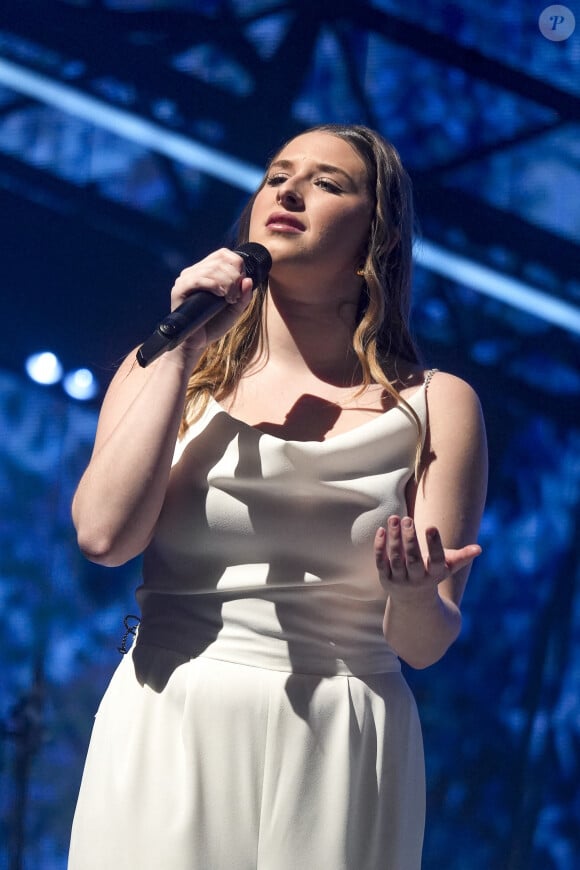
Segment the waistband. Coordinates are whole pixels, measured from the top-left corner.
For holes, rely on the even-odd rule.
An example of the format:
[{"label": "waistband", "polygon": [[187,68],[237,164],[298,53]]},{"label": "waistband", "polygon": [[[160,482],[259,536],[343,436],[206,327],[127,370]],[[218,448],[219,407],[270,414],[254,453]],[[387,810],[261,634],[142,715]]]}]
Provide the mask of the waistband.
[{"label": "waistband", "polygon": [[340,619],[336,618],[337,606],[329,607],[324,617],[319,611],[323,601],[291,595],[274,600],[255,597],[237,598],[231,601],[218,596],[199,596],[152,594],[144,598],[141,605],[142,613],[136,644],[162,647],[192,658],[203,657],[279,671],[327,676],[341,675],[356,676],[401,671],[400,661],[393,650],[388,647],[382,635],[382,618],[370,608],[362,608],[354,619],[352,612],[343,612]]}]

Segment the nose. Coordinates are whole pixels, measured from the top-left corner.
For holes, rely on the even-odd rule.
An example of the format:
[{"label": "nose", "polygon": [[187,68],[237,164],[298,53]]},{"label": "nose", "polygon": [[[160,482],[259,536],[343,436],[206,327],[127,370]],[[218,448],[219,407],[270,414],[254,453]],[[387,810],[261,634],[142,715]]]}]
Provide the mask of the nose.
[{"label": "nose", "polygon": [[304,203],[302,195],[293,179],[289,178],[278,186],[276,199],[278,203],[288,210],[299,210],[304,207]]}]

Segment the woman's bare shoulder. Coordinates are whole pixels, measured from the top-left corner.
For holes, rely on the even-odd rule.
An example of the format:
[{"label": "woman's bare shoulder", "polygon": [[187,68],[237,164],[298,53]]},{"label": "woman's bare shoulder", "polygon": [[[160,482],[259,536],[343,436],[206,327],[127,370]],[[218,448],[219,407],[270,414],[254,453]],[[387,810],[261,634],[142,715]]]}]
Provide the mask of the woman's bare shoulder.
[{"label": "woman's bare shoulder", "polygon": [[435,371],[426,375],[428,380],[427,393],[428,423],[432,445],[436,443],[442,445],[481,441],[485,440],[483,415],[479,398],[475,390],[468,382],[457,376],[447,372]]},{"label": "woman's bare shoulder", "polygon": [[453,374],[435,369],[431,369],[424,372],[424,379],[427,383],[429,406],[437,405],[441,403],[457,405],[479,405],[479,399],[475,390],[468,382]]},{"label": "woman's bare shoulder", "polygon": [[434,368],[426,369],[420,365],[408,364],[397,362],[395,385],[404,398],[412,396],[417,389],[426,388],[428,410],[430,419],[434,421],[444,420],[457,422],[457,413],[471,414],[477,417],[481,417],[481,406],[476,392],[468,382],[453,374]]}]

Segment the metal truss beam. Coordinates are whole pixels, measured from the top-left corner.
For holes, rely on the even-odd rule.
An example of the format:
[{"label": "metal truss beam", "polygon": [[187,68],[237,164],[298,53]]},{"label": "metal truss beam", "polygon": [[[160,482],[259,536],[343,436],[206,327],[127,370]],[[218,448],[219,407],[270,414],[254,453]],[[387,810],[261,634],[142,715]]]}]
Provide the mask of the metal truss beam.
[{"label": "metal truss beam", "polygon": [[476,49],[465,46],[442,34],[438,34],[421,25],[377,9],[365,3],[356,6],[356,26],[381,34],[388,40],[399,46],[403,45],[423,56],[446,65],[464,70],[469,76],[484,81],[557,112],[562,121],[577,121],[580,117],[580,97],[541,79],[532,76],[506,63],[488,56]]},{"label": "metal truss beam", "polygon": [[[74,91],[74,89],[50,81],[0,60],[0,80],[32,96],[36,96],[61,109],[105,125],[112,130],[173,159],[183,161],[244,190],[253,191],[262,175],[260,168],[243,164],[235,158],[181,137],[123,111]],[[551,300],[543,293],[520,282],[517,287],[508,284],[504,276],[486,267],[484,274],[475,278],[482,267],[473,260],[469,272],[463,259],[437,245],[437,251],[431,247],[431,258],[422,258],[426,266],[461,283],[469,277],[473,288],[480,292],[486,290],[507,303],[544,317],[557,325],[580,333],[577,309],[562,302],[557,306],[549,304]]]}]

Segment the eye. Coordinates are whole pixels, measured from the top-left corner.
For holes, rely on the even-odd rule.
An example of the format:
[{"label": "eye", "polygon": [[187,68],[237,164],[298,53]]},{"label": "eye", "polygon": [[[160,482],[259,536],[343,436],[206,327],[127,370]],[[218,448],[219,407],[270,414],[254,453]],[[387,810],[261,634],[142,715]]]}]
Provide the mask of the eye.
[{"label": "eye", "polygon": [[316,179],[316,185],[322,189],[328,192],[333,193],[338,195],[342,193],[342,189],[333,181],[326,178]]},{"label": "eye", "polygon": [[266,178],[266,184],[269,186],[276,186],[281,184],[289,177],[280,173],[276,173]]}]

